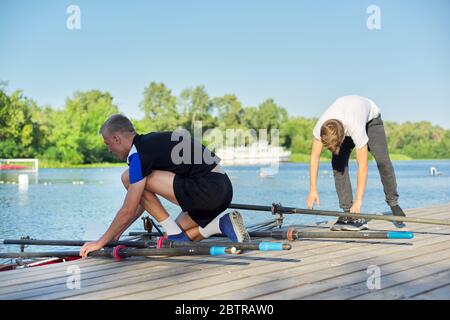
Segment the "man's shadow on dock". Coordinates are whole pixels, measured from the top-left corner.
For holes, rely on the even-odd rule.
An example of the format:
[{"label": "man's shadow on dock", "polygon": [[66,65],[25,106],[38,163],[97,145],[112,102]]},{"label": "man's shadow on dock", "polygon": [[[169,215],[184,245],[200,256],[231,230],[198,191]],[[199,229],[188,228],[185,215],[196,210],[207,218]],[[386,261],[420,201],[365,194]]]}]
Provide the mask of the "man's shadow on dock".
[{"label": "man's shadow on dock", "polygon": [[[192,263],[199,264],[212,264],[226,266],[246,266],[251,263],[245,261],[257,261],[280,262],[298,263],[302,261],[298,259],[283,258],[281,257],[266,257],[252,256],[240,254],[241,255],[228,255],[219,257],[204,257],[198,258],[198,257],[187,259],[189,258],[179,258],[175,259],[172,257],[155,257],[147,258],[153,261],[164,262],[178,264]],[[145,257],[142,259],[146,259]]]},{"label": "man's shadow on dock", "polygon": [[[409,230],[408,226],[417,225],[417,223],[407,223],[403,226],[394,223],[389,221],[381,221],[387,224],[392,223],[393,229],[387,228],[388,229],[376,228],[371,228],[369,224],[369,231],[377,231],[381,232],[392,231],[398,231],[413,232],[414,234],[427,235],[439,235],[450,236],[450,227],[446,226],[434,225],[433,227],[439,230],[435,231],[429,231]],[[311,231],[311,229],[320,230],[329,230],[330,227],[329,224],[334,222],[334,220],[322,220],[320,221],[316,221],[314,225],[294,225],[288,227],[293,227],[302,231]],[[392,212],[382,212],[382,216],[392,216]],[[379,220],[365,219],[368,223],[372,221],[377,221]],[[287,227],[283,227],[278,230],[283,230],[287,229]]]},{"label": "man's shadow on dock", "polygon": [[313,239],[303,238],[305,239],[297,240],[299,243],[300,241],[307,242],[322,242],[327,243],[331,242],[336,243],[350,244],[348,243],[363,244],[373,244],[382,245],[395,246],[393,245],[402,246],[412,246],[413,244],[409,242],[392,242],[392,240],[385,239],[384,241],[368,240],[360,239],[362,240],[356,239]]}]

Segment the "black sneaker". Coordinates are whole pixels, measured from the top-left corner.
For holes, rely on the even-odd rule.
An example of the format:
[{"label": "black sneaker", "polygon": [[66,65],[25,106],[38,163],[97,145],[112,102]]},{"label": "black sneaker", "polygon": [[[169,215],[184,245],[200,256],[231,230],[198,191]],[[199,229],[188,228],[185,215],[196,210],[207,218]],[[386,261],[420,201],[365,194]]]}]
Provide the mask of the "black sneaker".
[{"label": "black sneaker", "polygon": [[[405,213],[403,211],[399,205],[394,205],[396,206],[391,206],[391,212],[392,212],[394,216],[401,217],[406,217]],[[406,226],[404,222],[400,221],[394,221],[393,224],[398,228],[403,228]]]},{"label": "black sneaker", "polygon": [[345,227],[348,222],[348,218],[346,217],[339,217],[338,219],[330,228],[331,231],[341,231],[343,227]]},{"label": "black sneaker", "polygon": [[366,230],[368,229],[368,225],[366,220],[361,218],[357,219],[348,219],[347,223],[343,226],[342,226],[341,230],[346,231],[357,231]]}]

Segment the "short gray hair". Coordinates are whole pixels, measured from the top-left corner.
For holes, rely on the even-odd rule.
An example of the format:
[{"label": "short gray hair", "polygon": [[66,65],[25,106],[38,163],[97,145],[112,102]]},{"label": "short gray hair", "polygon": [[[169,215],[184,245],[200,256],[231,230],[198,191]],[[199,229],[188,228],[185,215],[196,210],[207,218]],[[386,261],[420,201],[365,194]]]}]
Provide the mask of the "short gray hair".
[{"label": "short gray hair", "polygon": [[110,135],[110,134],[119,132],[122,133],[136,133],[136,132],[133,125],[130,120],[126,117],[120,114],[116,114],[109,117],[100,128],[99,133],[103,135]]}]

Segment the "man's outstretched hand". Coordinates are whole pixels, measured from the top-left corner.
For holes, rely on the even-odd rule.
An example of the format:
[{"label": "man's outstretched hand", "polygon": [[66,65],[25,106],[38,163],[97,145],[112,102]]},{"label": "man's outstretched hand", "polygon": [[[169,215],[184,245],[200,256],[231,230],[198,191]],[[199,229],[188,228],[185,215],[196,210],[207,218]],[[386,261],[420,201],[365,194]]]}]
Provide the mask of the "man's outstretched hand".
[{"label": "man's outstretched hand", "polygon": [[308,209],[313,209],[314,203],[317,202],[317,205],[320,209],[320,198],[317,191],[311,191],[308,195],[306,201]]},{"label": "man's outstretched hand", "polygon": [[362,202],[363,201],[355,200],[350,210],[350,214],[351,213],[359,214],[361,212]]},{"label": "man's outstretched hand", "polygon": [[103,245],[98,241],[94,241],[96,242],[89,242],[85,243],[81,249],[79,254],[82,258],[86,258],[90,252],[97,251],[95,250],[100,250],[105,245]]}]

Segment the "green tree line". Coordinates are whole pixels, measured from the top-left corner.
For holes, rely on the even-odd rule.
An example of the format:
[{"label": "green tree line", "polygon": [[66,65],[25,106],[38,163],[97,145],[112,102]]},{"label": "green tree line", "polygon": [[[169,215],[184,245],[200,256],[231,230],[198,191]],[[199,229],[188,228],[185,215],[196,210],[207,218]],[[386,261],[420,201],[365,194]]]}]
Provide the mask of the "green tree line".
[{"label": "green tree line", "polygon": [[[109,116],[120,112],[110,93],[96,90],[76,92],[66,100],[62,109],[55,109],[49,106],[41,106],[18,90],[8,94],[6,84],[0,85],[0,158],[35,158],[68,164],[87,164],[117,161],[108,151],[98,133],[99,127]],[[234,129],[280,129],[280,143],[297,155],[306,155],[301,159],[307,159],[312,141],[312,130],[317,120],[316,118],[291,117],[286,110],[271,98],[267,99],[257,106],[244,106],[235,94],[229,94],[219,97],[211,97],[203,86],[184,89],[177,97],[164,83],[151,82],[144,90],[140,107],[144,114],[141,119],[131,119],[138,132],[163,131],[184,128],[193,133],[195,121],[202,121],[203,131],[211,128]],[[450,159],[450,131],[427,122],[397,124],[393,122],[385,122],[390,152],[397,155],[402,155],[414,159]],[[330,154],[324,151],[324,157],[329,158]]]}]

